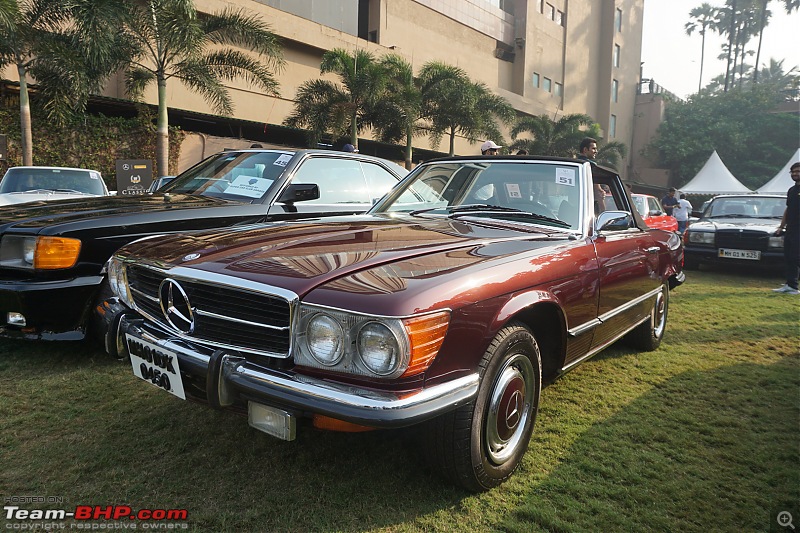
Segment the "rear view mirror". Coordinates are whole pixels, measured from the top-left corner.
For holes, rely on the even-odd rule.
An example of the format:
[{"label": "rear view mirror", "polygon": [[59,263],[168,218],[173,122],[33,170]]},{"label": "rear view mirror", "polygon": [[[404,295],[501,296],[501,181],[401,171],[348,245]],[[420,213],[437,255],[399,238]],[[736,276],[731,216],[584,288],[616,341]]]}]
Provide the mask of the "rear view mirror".
[{"label": "rear view mirror", "polygon": [[319,188],[317,184],[290,184],[283,192],[277,201],[284,203],[290,203],[306,201],[318,199],[320,198]]}]

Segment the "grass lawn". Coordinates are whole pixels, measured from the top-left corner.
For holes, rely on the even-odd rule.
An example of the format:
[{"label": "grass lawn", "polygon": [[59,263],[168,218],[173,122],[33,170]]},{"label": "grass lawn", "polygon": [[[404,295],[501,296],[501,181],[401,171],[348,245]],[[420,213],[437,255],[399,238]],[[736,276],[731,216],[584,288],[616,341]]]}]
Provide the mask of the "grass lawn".
[{"label": "grass lawn", "polygon": [[188,528],[210,531],[778,531],[776,513],[790,510],[797,528],[800,519],[800,298],[770,292],[781,283],[780,276],[718,270],[689,271],[687,283],[673,291],[666,339],[656,352],[636,353],[621,344],[611,347],[544,390],[533,439],[521,468],[509,482],[486,494],[472,495],[451,486],[426,469],[413,440],[404,433],[388,431],[354,434],[326,433],[300,426],[296,442],[282,442],[248,427],[246,419],[181,401],[134,378],[128,365],[113,361],[84,345],[0,341],[0,497],[28,495],[62,497],[63,504],[20,504],[20,508],[73,508],[78,505],[128,505],[134,508],[188,509]]}]

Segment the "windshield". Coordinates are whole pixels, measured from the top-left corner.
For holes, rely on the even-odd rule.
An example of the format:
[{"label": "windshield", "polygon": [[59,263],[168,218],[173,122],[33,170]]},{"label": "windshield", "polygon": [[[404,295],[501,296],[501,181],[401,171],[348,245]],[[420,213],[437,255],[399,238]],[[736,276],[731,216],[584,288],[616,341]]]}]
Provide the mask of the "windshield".
[{"label": "windshield", "polygon": [[106,193],[100,173],[92,170],[72,169],[37,168],[33,167],[27,168],[18,167],[9,169],[0,183],[0,193],[6,193],[30,191],[56,191],[68,193],[78,193],[96,195],[105,195]]},{"label": "windshield", "polygon": [[784,213],[786,200],[780,197],[718,197],[713,200],[704,215],[706,218],[725,217],[770,218],[780,219]]},{"label": "windshield", "polygon": [[421,167],[411,178],[404,181],[372,209],[370,213],[407,213],[413,216],[470,216],[487,217],[540,224],[576,230],[579,224],[580,200],[583,194],[579,165],[559,162],[512,161],[487,162],[482,160],[434,163]]},{"label": "windshield", "polygon": [[253,203],[263,198],[276,182],[294,155],[293,153],[270,151],[261,152],[225,152],[209,159],[190,169],[159,189],[159,192],[178,194],[188,194],[220,198],[247,203]]}]

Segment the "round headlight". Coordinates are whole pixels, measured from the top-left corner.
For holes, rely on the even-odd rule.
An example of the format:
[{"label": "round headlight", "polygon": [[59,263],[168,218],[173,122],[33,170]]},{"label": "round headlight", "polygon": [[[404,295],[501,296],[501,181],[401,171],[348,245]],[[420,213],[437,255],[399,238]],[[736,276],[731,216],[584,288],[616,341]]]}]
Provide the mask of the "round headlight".
[{"label": "round headlight", "polygon": [[390,374],[395,371],[400,360],[400,346],[393,332],[386,325],[376,322],[369,322],[359,330],[357,342],[359,356],[367,369],[376,374],[381,376]]},{"label": "round headlight", "polygon": [[329,316],[324,314],[318,314],[310,319],[306,328],[308,348],[312,356],[321,364],[325,366],[332,366],[338,363],[341,359],[343,355],[343,343],[344,335],[341,326],[336,320]]}]

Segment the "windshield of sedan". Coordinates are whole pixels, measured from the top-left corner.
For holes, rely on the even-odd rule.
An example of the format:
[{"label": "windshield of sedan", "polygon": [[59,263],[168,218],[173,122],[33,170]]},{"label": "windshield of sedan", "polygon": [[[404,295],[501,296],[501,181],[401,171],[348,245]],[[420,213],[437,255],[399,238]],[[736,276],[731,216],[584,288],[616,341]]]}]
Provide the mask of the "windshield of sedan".
[{"label": "windshield of sedan", "polygon": [[92,170],[44,168],[26,167],[28,168],[10,168],[0,182],[0,193],[9,193],[31,191],[77,193],[95,195],[105,195],[106,193],[100,173]]},{"label": "windshield of sedan", "polygon": [[714,199],[704,214],[705,218],[709,218],[730,217],[735,218],[739,217],[754,218],[773,218],[780,219],[784,213],[786,199],[779,197],[719,197]]},{"label": "windshield of sedan", "polygon": [[247,203],[252,203],[261,199],[277,181],[294,154],[290,152],[272,151],[241,151],[223,153],[208,159],[180,175],[159,190],[159,192],[178,194],[188,194],[220,198]]},{"label": "windshield of sedan", "polygon": [[407,213],[413,216],[486,217],[548,225],[566,229],[578,229],[583,184],[579,166],[561,162],[509,161],[488,162],[482,160],[434,163],[427,165],[414,174],[413,178],[405,181],[372,209],[370,213]]}]

